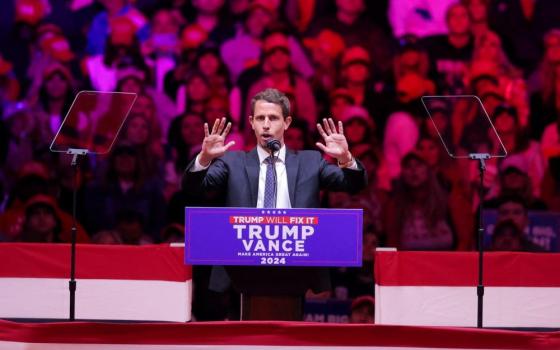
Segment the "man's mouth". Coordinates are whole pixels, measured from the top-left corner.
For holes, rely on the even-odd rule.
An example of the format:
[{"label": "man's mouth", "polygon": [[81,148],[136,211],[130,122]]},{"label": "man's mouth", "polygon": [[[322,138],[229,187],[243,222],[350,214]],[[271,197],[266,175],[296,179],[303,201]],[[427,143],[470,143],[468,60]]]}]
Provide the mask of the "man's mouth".
[{"label": "man's mouth", "polygon": [[267,133],[263,134],[260,136],[265,140],[269,140],[273,138],[274,137],[270,134]]}]

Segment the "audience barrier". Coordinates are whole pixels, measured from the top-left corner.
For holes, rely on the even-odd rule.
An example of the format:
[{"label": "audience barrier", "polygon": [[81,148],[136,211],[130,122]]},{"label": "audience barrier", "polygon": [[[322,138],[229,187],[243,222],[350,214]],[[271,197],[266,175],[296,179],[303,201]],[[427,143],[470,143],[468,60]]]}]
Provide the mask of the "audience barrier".
[{"label": "audience barrier", "polygon": [[[477,300],[476,287],[478,280],[478,252],[413,252],[377,251],[375,260],[376,300],[375,320],[377,324],[428,326],[449,326],[472,327],[477,325]],[[484,283],[485,287],[483,321],[484,327],[541,328],[560,328],[560,275],[557,270],[560,265],[560,254],[541,253],[489,252],[484,254]]]},{"label": "audience barrier", "polygon": [[[99,245],[79,244],[77,248],[76,263],[76,318],[84,320],[172,321],[185,322],[191,320],[191,267],[183,264],[183,248],[164,245],[132,246],[116,245]],[[2,259],[0,266],[0,318],[21,319],[69,319],[69,304],[70,246],[66,244],[42,244],[6,243],[0,245],[0,255]]]}]

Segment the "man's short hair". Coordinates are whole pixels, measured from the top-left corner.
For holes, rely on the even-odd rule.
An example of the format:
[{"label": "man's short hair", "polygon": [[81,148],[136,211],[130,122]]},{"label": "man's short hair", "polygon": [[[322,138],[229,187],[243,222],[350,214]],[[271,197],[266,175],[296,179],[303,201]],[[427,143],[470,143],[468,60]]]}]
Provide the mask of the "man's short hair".
[{"label": "man's short hair", "polygon": [[256,101],[263,100],[267,102],[276,104],[280,106],[282,110],[283,117],[285,118],[290,115],[290,102],[288,98],[285,94],[278,90],[273,88],[268,88],[258,93],[252,98],[251,103],[251,115],[254,115]]},{"label": "man's short hair", "polygon": [[502,206],[507,203],[514,203],[520,205],[523,209],[526,215],[528,212],[528,205],[525,199],[522,197],[518,195],[513,194],[509,194],[507,195],[503,195],[499,197],[498,198],[498,206],[497,204],[498,209]]}]

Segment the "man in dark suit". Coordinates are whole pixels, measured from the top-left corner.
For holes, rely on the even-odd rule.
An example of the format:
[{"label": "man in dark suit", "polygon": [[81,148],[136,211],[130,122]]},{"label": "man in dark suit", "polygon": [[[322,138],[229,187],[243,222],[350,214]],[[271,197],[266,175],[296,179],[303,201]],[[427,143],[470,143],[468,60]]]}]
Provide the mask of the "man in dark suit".
[{"label": "man in dark suit", "polygon": [[[328,164],[318,151],[304,151],[294,152],[286,149],[283,137],[292,120],[288,98],[277,89],[267,89],[254,96],[251,102],[251,115],[249,121],[257,139],[257,146],[249,152],[227,152],[234,142],[224,143],[231,126],[224,118],[215,122],[211,131],[206,123],[204,127],[205,133],[201,151],[186,169],[183,180],[183,188],[192,195],[202,197],[211,193],[224,196],[226,205],[233,207],[286,208],[318,208],[320,189],[356,193],[367,185],[367,178],[364,168],[350,153],[341,122],[336,126],[332,119],[323,119],[323,125],[317,123],[317,128],[325,143],[316,143],[319,149],[338,161],[338,165]],[[227,268],[234,285],[245,294],[266,296],[262,305],[254,298],[244,299],[244,314],[253,319],[288,319],[301,318],[301,297],[308,288],[316,292],[330,289],[330,281],[327,269],[273,267]],[[263,305],[273,302],[278,310],[298,309],[297,313],[292,315],[276,314],[271,317],[270,313],[259,315],[255,313],[257,309],[267,309]],[[277,140],[281,148],[275,153],[267,149],[270,140]],[[297,298],[283,304],[288,298],[269,299],[269,295],[297,295]],[[276,178],[271,174],[276,168]]]}]

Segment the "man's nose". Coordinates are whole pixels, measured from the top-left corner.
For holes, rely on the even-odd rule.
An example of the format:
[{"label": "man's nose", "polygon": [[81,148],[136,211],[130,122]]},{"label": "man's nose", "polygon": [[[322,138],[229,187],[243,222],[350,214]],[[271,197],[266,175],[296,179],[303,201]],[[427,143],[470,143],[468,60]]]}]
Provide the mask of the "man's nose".
[{"label": "man's nose", "polygon": [[265,118],[264,122],[263,127],[267,129],[270,128],[270,120],[269,118]]}]

